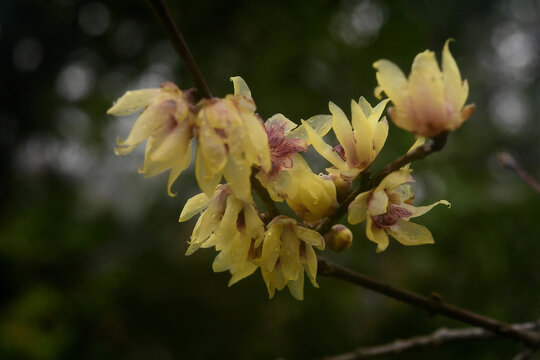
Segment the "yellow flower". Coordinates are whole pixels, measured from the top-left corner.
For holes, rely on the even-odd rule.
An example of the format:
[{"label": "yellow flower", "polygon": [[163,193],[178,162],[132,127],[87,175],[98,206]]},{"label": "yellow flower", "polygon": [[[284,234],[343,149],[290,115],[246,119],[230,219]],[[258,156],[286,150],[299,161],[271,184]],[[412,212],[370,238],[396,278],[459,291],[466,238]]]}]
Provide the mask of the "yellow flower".
[{"label": "yellow flower", "polygon": [[214,247],[219,253],[214,260],[213,267],[214,272],[229,271],[232,276],[229,282],[229,286],[250,275],[257,269],[255,248],[261,243],[264,233],[264,225],[258,215],[253,202],[243,202],[233,194],[229,185],[219,185],[211,198],[204,193],[197,195],[188,200],[180,216],[179,222],[187,221],[195,215],[202,212],[194,228],[186,255],[190,255],[200,248]]},{"label": "yellow flower", "polygon": [[339,170],[341,176],[344,180],[351,181],[374,161],[384,144],[388,134],[388,122],[384,117],[379,121],[385,106],[388,100],[383,100],[373,108],[362,96],[358,102],[351,100],[352,126],[344,112],[336,105],[330,101],[329,107],[333,119],[332,128],[340,144],[334,148],[323,141],[322,137],[315,132],[308,124],[304,123],[309,139],[316,150]]},{"label": "yellow flower", "polygon": [[304,269],[314,287],[319,287],[316,282],[317,266],[317,259],[313,246],[322,251],[325,247],[323,237],[316,231],[298,225],[294,219],[283,216],[278,216],[271,221],[264,236],[260,261],[261,272],[269,293],[270,298],[274,297],[275,290],[282,290],[286,285],[294,297],[299,300],[303,300]]},{"label": "yellow flower", "polygon": [[142,108],[144,109],[133,126],[126,140],[117,139],[119,145],[115,150],[116,155],[127,155],[142,142],[147,139],[144,164],[138,171],[148,177],[154,176],[166,170],[171,169],[168,181],[168,193],[172,196],[171,187],[182,171],[186,169],[191,159],[191,149],[192,125],[189,105],[183,94],[174,84],[166,82],[160,88],[131,91],[126,92],[106,113],[118,116],[124,116],[133,113]]},{"label": "yellow flower", "polygon": [[366,234],[368,239],[376,243],[378,252],[385,250],[389,243],[388,233],[403,245],[433,244],[434,242],[431,232],[426,227],[413,223],[408,220],[426,213],[438,204],[451,205],[445,200],[441,200],[430,205],[417,207],[413,206],[414,193],[411,187],[407,182],[413,181],[408,168],[404,168],[386,176],[383,180],[375,189],[359,194],[349,206],[349,212],[348,221],[352,224],[356,224],[366,220]]},{"label": "yellow flower", "polygon": [[376,77],[379,85],[375,90],[375,95],[380,98],[382,91],[388,96],[395,106],[388,109],[388,113],[396,125],[401,128],[421,136],[432,137],[444,131],[454,131],[474,112],[474,105],[470,104],[464,107],[468,94],[468,84],[466,80],[462,81],[459,69],[449,50],[449,40],[447,40],[443,48],[442,61],[442,72],[438,67],[434,52],[427,50],[415,57],[408,80],[400,69],[393,63],[387,60],[379,60],[373,65],[377,71]]},{"label": "yellow flower", "polygon": [[269,172],[271,166],[268,139],[261,122],[255,112],[256,108],[247,85],[240,77],[232,77],[235,90],[235,95],[228,95],[223,99],[203,99],[199,104],[200,110],[196,119],[198,149],[196,159],[196,177],[201,190],[210,196],[224,175],[226,180],[237,197],[245,201],[251,201],[251,189],[250,178],[252,166],[259,166]]},{"label": "yellow flower", "polygon": [[310,222],[318,220],[333,213],[337,205],[335,184],[329,178],[313,173],[311,169],[305,160],[301,155],[296,154],[293,159],[293,167],[287,172],[286,176],[291,179],[290,183],[294,184],[294,188],[287,195],[286,202],[302,220]]}]

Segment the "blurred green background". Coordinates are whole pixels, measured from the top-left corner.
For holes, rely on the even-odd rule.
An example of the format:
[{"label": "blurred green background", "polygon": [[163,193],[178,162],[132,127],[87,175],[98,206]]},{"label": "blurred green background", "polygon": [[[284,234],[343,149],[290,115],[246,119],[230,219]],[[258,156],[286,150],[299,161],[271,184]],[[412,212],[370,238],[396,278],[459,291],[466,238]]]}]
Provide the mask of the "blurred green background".
[{"label": "blurred green background", "polygon": [[[136,173],[144,149],[122,158],[113,155],[116,136],[125,137],[135,117],[116,119],[104,114],[113,101],[129,89],[155,87],[167,79],[184,88],[193,86],[146,1],[4,0],[0,4],[0,190],[0,359],[310,359],[430,332],[441,326],[464,326],[333,279],[319,277],[320,290],[306,284],[304,302],[295,301],[285,290],[270,301],[259,272],[227,289],[228,274],[211,272],[214,250],[201,250],[189,257],[183,257],[194,222],[176,223],[186,199],[197,192],[191,167],[174,185],[179,195],[170,199],[166,194],[166,175],[146,180]],[[371,65],[377,59],[390,58],[408,72],[414,55],[427,48],[440,52],[446,38],[455,38],[451,49],[471,89],[470,100],[478,105],[475,114],[451,137],[445,150],[415,165],[417,203],[428,203],[443,198],[453,203],[450,211],[441,206],[417,221],[430,227],[436,240],[435,246],[403,247],[394,241],[386,252],[375,254],[375,246],[365,239],[363,225],[354,227],[355,241],[348,253],[327,255],[342,264],[388,282],[426,294],[435,290],[447,301],[507,322],[531,321],[540,318],[540,196],[496,163],[495,153],[509,150],[533,176],[540,179],[540,0],[461,1],[317,0],[309,1],[167,1],[215,96],[232,92],[229,76],[240,75],[247,81],[263,118],[279,112],[295,121],[328,111],[327,104],[331,99],[349,113],[349,100],[363,95],[374,102],[375,75]],[[408,353],[402,359],[507,359],[517,352],[518,345],[503,339],[458,344]],[[392,125],[389,138],[375,168],[404,152],[414,139]],[[314,167],[321,170],[326,163],[314,156]]]}]

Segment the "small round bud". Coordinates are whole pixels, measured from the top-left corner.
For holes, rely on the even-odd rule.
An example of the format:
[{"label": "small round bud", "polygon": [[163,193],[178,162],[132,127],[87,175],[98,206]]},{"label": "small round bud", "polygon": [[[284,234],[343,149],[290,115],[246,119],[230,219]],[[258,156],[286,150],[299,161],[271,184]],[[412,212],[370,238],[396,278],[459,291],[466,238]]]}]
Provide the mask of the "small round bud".
[{"label": "small round bud", "polygon": [[350,229],[341,224],[337,224],[332,227],[328,233],[324,235],[325,240],[328,247],[332,250],[336,252],[343,252],[351,246],[353,239],[353,235]]}]

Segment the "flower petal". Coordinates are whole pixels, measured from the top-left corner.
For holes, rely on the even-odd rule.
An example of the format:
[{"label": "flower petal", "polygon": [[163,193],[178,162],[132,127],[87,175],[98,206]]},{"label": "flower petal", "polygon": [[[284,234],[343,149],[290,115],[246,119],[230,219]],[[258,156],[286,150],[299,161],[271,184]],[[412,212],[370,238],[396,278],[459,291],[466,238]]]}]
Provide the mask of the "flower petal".
[{"label": "flower petal", "polygon": [[408,220],[408,219],[420,216],[430,211],[431,209],[439,204],[443,204],[448,206],[449,207],[451,206],[449,202],[445,200],[441,200],[436,202],[429,205],[416,207],[411,205],[405,204],[398,205],[406,209],[411,212],[412,212],[412,215],[408,217],[404,218],[404,220]]},{"label": "flower petal", "polygon": [[349,213],[348,218],[348,222],[351,224],[357,224],[365,220],[367,216],[368,205],[368,201],[371,196],[372,192],[368,191],[360,194],[350,203],[348,210]]},{"label": "flower petal", "polygon": [[389,198],[385,191],[379,190],[374,190],[368,200],[368,207],[370,215],[378,215],[385,214],[388,209]]},{"label": "flower petal", "polygon": [[366,235],[368,239],[377,244],[377,252],[382,252],[387,248],[389,243],[389,239],[384,229],[380,228],[380,227],[373,223],[371,217],[368,217],[366,223]]},{"label": "flower petal", "polygon": [[302,120],[302,124],[303,124],[308,134],[309,140],[317,152],[341,171],[348,171],[348,166],[344,160],[335,152],[331,146],[324,142],[321,136],[312,129],[309,124]]},{"label": "flower petal", "polygon": [[294,226],[294,231],[297,237],[303,241],[310,246],[314,246],[320,250],[324,250],[325,246],[324,239],[320,233],[314,230],[310,229],[298,225]]},{"label": "flower petal", "polygon": [[208,207],[211,201],[212,201],[212,197],[210,197],[204,193],[200,193],[190,198],[186,203],[180,215],[179,222],[184,222],[190,219],[195,215],[201,212]]},{"label": "flower petal", "polygon": [[240,95],[245,96],[249,98],[251,98],[251,92],[248,86],[244,80],[239,76],[235,76],[230,78],[230,79],[233,83],[234,91],[234,95]]},{"label": "flower petal", "polygon": [[222,173],[211,173],[207,171],[201,151],[200,146],[197,150],[195,168],[195,173],[198,184],[201,190],[209,196],[212,195],[216,187],[220,182],[222,177]]},{"label": "flower petal", "polygon": [[303,122],[307,123],[320,137],[322,137],[327,134],[332,127],[332,115],[317,115],[312,117],[307,120],[301,120],[302,124],[288,134],[287,137],[292,138],[299,138],[305,141],[310,145],[310,140]]},{"label": "flower petal", "polygon": [[303,269],[302,269],[297,279],[293,280],[287,282],[287,285],[292,296],[296,299],[302,301],[304,298],[303,292],[304,286],[304,274]]},{"label": "flower petal", "polygon": [[300,240],[295,234],[290,227],[284,227],[281,237],[281,247],[280,254],[279,258],[284,277],[288,280],[295,280],[298,278],[300,269],[300,261],[299,254]]},{"label": "flower petal", "polygon": [[281,246],[281,242],[282,224],[275,224],[269,226],[264,236],[262,252],[261,259],[261,268],[269,272],[272,272],[274,268],[279,257]]},{"label": "flower petal", "polygon": [[392,62],[383,59],[374,63],[373,66],[377,71],[376,76],[379,86],[375,90],[375,95],[377,98],[381,98],[381,93],[384,91],[388,98],[397,106],[403,102],[407,95],[408,89],[408,85],[407,80],[403,72]]},{"label": "flower petal", "polygon": [[107,112],[107,114],[111,114],[115,116],[123,116],[131,114],[135,112],[141,108],[148,106],[160,92],[162,90],[158,88],[151,89],[145,89],[132,91],[128,91],[114,103],[114,104]]},{"label": "flower petal", "polygon": [[460,72],[456,62],[449,49],[449,44],[452,39],[448,39],[445,43],[442,54],[442,69],[444,77],[444,85],[446,93],[446,98],[450,103],[453,112],[459,111],[465,104],[468,94],[468,85],[462,81]]},{"label": "flower petal", "polygon": [[412,245],[431,244],[435,243],[433,237],[430,231],[424,226],[404,220],[405,219],[400,219],[397,223],[395,228],[391,228],[387,229],[388,233],[393,237],[399,242],[404,245]]},{"label": "flower petal", "polygon": [[332,128],[339,142],[343,147],[348,164],[356,164],[358,160],[352,126],[344,112],[338,106],[331,102],[329,104],[330,113],[331,111],[333,118]]}]

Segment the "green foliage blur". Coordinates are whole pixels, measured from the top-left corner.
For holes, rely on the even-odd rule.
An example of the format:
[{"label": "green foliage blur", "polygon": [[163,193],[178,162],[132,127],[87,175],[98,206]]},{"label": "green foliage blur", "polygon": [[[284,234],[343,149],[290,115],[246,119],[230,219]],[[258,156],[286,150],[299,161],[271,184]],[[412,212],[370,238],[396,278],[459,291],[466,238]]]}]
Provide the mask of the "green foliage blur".
[{"label": "green foliage blur", "polygon": [[[0,217],[0,359],[310,359],[431,332],[441,326],[465,326],[333,279],[319,277],[319,290],[306,283],[304,302],[295,301],[285,290],[269,301],[259,272],[227,289],[228,274],[211,272],[214,250],[201,250],[187,258],[184,254],[194,221],[182,225],[176,222],[185,200],[197,192],[192,168],[174,184],[179,196],[170,199],[166,193],[166,175],[144,180],[136,171],[143,159],[142,149],[120,159],[112,154],[116,136],[125,137],[134,118],[116,119],[105,114],[111,103],[129,89],[156,87],[167,79],[186,89],[193,85],[146,1],[5,0],[0,3],[0,159],[2,163]],[[498,164],[495,155],[500,150],[510,151],[533,176],[540,179],[540,2],[534,0],[464,1],[315,0],[302,2],[222,0],[167,1],[214,95],[223,96],[233,90],[228,78],[238,74],[248,82],[261,115],[265,118],[279,112],[296,122],[327,111],[330,99],[349,113],[349,101],[362,95],[374,102],[375,74],[371,64],[381,58],[391,59],[408,72],[414,56],[428,47],[439,55],[446,38],[454,38],[451,49],[471,90],[469,101],[477,104],[476,113],[451,137],[444,151],[414,165],[418,204],[447,198],[453,208],[438,207],[418,221],[432,229],[436,245],[406,248],[395,242],[382,254],[365,238],[363,225],[353,227],[354,243],[345,254],[328,254],[333,260],[376,278],[426,295],[435,290],[447,301],[509,323],[540,319],[540,195]],[[510,341],[501,339],[448,345],[404,354],[402,359],[510,359],[520,348]],[[387,143],[374,167],[378,168],[405,151],[413,143],[413,137],[392,125]],[[326,163],[311,152],[314,168],[323,169]]]}]

